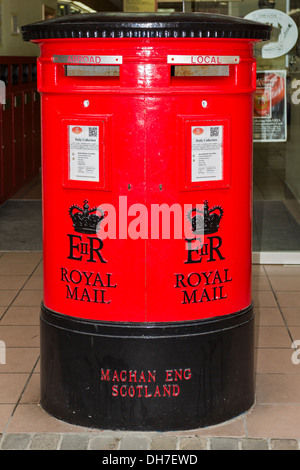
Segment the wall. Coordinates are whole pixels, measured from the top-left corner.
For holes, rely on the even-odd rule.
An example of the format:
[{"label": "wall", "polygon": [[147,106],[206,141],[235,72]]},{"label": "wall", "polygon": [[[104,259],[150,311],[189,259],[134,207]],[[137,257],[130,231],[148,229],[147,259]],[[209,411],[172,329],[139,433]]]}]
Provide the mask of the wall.
[{"label": "wall", "polygon": [[[236,16],[244,17],[246,15],[251,12],[259,9],[259,0],[244,0],[240,2],[231,2],[230,7],[231,11],[230,12],[231,15]],[[275,0],[275,7],[277,10],[286,11],[286,0]],[[267,8],[269,7],[264,7]]]},{"label": "wall", "polygon": [[0,46],[0,56],[36,56],[40,53],[36,45],[23,41],[21,34],[12,34],[12,14],[17,15],[17,21],[19,28],[23,25],[39,21],[43,19],[43,5],[46,5],[56,11],[57,7],[57,0],[0,0],[0,6],[2,13],[1,23],[2,39]]}]

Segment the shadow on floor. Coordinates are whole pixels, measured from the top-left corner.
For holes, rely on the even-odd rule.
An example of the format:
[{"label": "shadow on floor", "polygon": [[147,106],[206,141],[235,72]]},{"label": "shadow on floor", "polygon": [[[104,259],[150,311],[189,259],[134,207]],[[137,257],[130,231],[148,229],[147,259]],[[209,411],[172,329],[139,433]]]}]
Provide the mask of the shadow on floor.
[{"label": "shadow on floor", "polygon": [[253,251],[259,252],[260,251],[300,251],[300,226],[288,210],[282,201],[254,201],[253,216]]},{"label": "shadow on floor", "polygon": [[0,206],[0,251],[42,251],[42,204],[41,200],[16,200],[10,199]]}]

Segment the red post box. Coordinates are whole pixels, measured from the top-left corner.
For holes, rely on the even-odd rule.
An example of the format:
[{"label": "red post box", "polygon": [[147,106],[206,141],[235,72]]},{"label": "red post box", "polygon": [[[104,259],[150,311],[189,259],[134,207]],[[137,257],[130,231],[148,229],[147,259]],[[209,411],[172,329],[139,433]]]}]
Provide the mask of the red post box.
[{"label": "red post box", "polygon": [[90,427],[136,430],[170,430],[194,428],[220,423],[248,410],[254,403],[253,312],[251,293],[252,147],[252,113],[256,74],[253,44],[270,38],[270,26],[225,16],[204,14],[127,14],[97,13],[48,20],[23,27],[23,38],[39,44],[41,52],[38,62],[38,80],[42,106],[44,275],[44,293],[41,317],[41,405],[51,414],[65,421]]}]

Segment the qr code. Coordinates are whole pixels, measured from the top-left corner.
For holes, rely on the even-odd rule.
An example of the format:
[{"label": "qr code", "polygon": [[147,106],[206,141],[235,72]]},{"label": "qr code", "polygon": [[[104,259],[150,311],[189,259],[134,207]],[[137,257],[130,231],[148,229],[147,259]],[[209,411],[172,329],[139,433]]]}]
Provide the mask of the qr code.
[{"label": "qr code", "polygon": [[89,127],[89,137],[97,137],[98,135],[98,128],[96,127]]},{"label": "qr code", "polygon": [[210,130],[210,137],[219,137],[219,127],[211,127]]}]

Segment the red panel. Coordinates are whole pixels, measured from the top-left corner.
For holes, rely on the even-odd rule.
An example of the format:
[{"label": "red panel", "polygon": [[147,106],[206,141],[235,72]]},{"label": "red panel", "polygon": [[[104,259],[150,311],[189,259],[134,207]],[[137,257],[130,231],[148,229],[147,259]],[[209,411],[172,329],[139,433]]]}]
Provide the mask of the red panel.
[{"label": "red panel", "polygon": [[[245,40],[202,40],[132,39],[82,40],[44,40],[39,65],[39,86],[42,96],[44,229],[44,303],[47,308],[73,317],[122,322],[174,322],[209,318],[234,313],[251,305],[251,215],[252,96],[255,86],[253,79],[255,64],[252,54],[252,42]],[[240,56],[240,64],[230,65],[229,77],[173,77],[166,56],[174,54],[200,54]],[[94,54],[96,50],[98,55],[122,54],[123,60],[119,77],[66,77],[63,64],[51,62],[53,54]],[[189,237],[183,233],[178,239],[151,237],[151,218],[153,207],[157,210],[157,205],[169,208],[175,204],[181,211],[181,220],[192,228],[197,216],[205,215],[207,232],[202,236],[190,230]],[[214,166],[209,159],[192,133],[211,132],[206,144],[209,152],[216,146]],[[68,128],[71,124],[80,132],[93,128],[85,142],[79,136],[76,149],[70,147]],[[96,215],[101,226],[112,227],[111,220],[116,219],[116,237],[93,233],[91,226],[97,222]],[[194,163],[200,173],[202,164],[205,168],[206,176],[203,181],[191,175]],[[98,177],[91,149],[95,146],[100,172]],[[76,165],[76,177],[70,177],[71,166]],[[102,136],[95,144],[96,127]],[[94,181],[87,179],[88,167]],[[101,220],[106,211],[110,215]],[[103,210],[92,210],[100,205]]]},{"label": "red panel", "polygon": [[2,135],[2,146],[3,178],[3,196],[5,200],[8,197],[13,193],[14,183],[14,172],[13,149],[13,99],[12,95],[6,95],[6,105],[2,109],[2,123],[1,127]]},{"label": "red panel", "polygon": [[36,89],[36,78],[35,74],[36,62],[36,57],[8,57],[4,56],[0,57],[1,77],[6,83],[6,105],[3,109],[1,131],[3,141],[2,146],[3,192],[2,201],[10,197],[35,176],[39,173],[41,157],[40,150],[40,121],[39,102],[33,100],[33,93],[37,94]]}]

